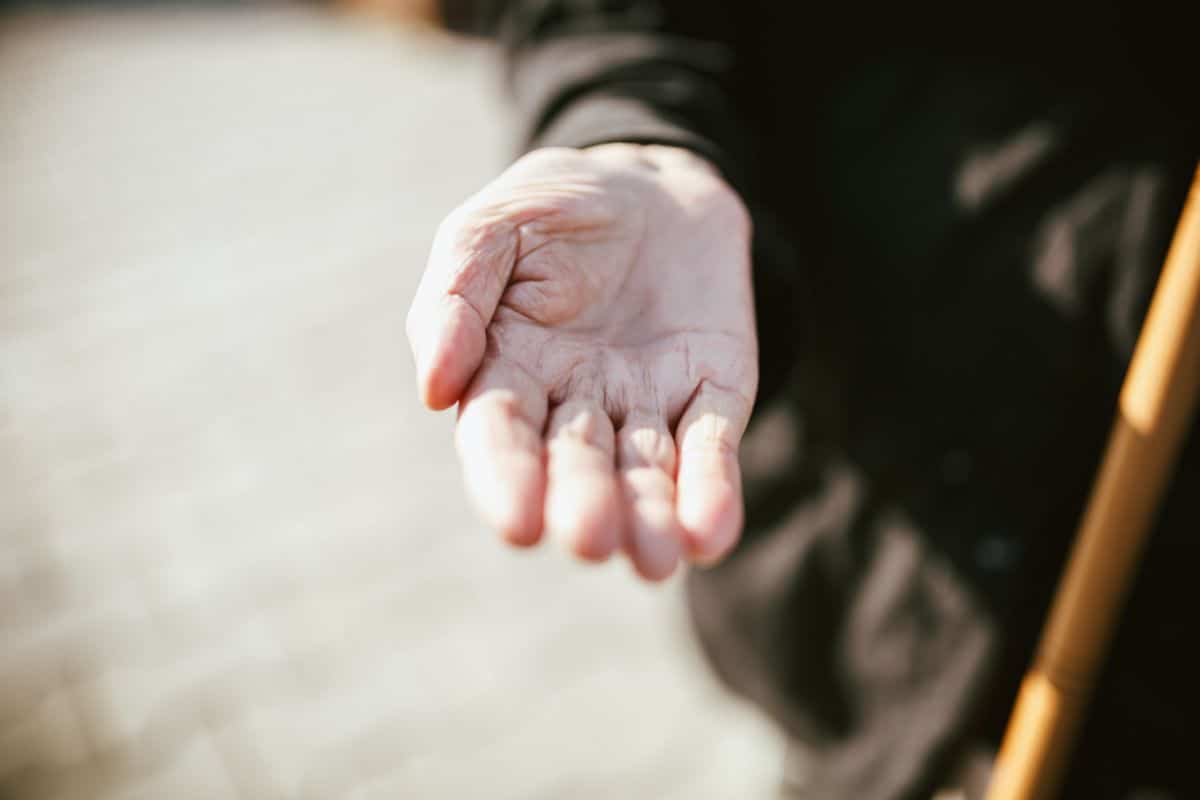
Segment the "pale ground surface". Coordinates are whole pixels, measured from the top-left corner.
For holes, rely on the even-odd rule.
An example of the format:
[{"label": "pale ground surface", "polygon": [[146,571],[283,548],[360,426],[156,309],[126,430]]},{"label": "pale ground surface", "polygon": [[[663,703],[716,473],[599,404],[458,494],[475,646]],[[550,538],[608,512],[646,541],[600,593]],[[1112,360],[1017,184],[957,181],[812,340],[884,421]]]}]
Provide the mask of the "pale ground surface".
[{"label": "pale ground surface", "polygon": [[677,582],[657,591],[637,584],[624,564],[586,570],[554,551],[517,556],[479,529],[465,508],[450,444],[452,420],[417,408],[402,318],[440,215],[502,167],[510,141],[488,53],[440,38],[307,11],[147,10],[8,19],[0,35],[0,798],[515,798],[736,798],[770,798],[780,769],[781,744],[766,722],[719,691],[689,640]]}]

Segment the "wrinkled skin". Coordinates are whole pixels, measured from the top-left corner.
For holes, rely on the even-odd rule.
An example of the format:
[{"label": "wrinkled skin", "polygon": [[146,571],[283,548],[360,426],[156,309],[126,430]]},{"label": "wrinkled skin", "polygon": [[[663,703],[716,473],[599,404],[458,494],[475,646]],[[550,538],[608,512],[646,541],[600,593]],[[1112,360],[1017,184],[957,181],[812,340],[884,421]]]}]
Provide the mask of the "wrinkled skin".
[{"label": "wrinkled skin", "polygon": [[615,143],[583,150],[545,149],[529,154],[448,216],[440,228],[407,321],[422,399],[433,410],[460,404],[456,440],[469,495],[484,520],[512,544],[529,546],[549,534],[586,560],[602,560],[622,550],[645,579],[660,580],[672,574],[681,559],[710,564],[726,554],[740,535],[743,512],[737,450],[757,389],[757,359],[750,274],[750,221],[739,198],[705,161],[681,149]]}]

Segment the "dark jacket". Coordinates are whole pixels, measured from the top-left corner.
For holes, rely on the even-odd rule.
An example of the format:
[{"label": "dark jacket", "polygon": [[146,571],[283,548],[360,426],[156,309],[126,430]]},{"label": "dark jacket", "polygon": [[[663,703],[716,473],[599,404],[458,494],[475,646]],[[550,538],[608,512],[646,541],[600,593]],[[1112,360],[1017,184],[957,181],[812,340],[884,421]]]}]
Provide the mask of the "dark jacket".
[{"label": "dark jacket", "polygon": [[[885,12],[859,4],[681,0],[470,2],[446,0],[447,19],[460,29],[496,35],[505,45],[511,86],[528,126],[528,146],[650,142],[690,147],[718,166],[750,206],[756,230],[754,274],[762,360],[760,406],[800,431],[789,457],[758,474],[748,463],[746,540],[725,566],[691,577],[696,626],[715,665],[730,684],[768,709],[816,758],[801,797],[863,799],[927,796],[967,740],[996,741],[1028,659],[1105,439],[1115,396],[1200,148],[1200,83],[1194,39],[1185,21],[1147,3],[1093,3],[1084,10],[1023,2],[966,7],[939,17],[906,4]],[[1193,797],[1183,747],[1198,709],[1187,689],[1200,665],[1179,655],[1199,602],[1185,598],[1200,517],[1200,445],[1189,444],[1085,732],[1067,797],[1118,798],[1133,785],[1159,786]]]}]

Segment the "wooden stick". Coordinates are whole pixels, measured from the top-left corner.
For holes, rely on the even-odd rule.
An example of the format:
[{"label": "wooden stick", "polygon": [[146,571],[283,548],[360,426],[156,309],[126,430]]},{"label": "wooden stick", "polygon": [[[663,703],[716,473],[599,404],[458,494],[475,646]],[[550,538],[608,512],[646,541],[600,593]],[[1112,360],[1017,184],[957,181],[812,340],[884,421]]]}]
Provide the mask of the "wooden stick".
[{"label": "wooden stick", "polygon": [[1048,800],[1055,796],[1067,764],[1071,744],[1085,712],[1091,687],[1099,672],[1124,597],[1188,428],[1200,384],[1200,173],[1198,169],[1124,382],[1110,439],[1034,661],[1025,677],[997,761],[987,800]]}]

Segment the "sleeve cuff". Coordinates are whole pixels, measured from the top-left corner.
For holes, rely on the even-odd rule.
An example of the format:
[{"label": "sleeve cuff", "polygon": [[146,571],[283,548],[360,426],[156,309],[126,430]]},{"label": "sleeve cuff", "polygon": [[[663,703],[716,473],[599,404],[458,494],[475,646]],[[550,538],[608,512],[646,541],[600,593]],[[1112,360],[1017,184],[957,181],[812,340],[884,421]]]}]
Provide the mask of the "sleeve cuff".
[{"label": "sleeve cuff", "polygon": [[735,190],[744,195],[742,180],[727,158],[711,140],[698,134],[687,125],[673,121],[641,100],[598,90],[576,98],[528,138],[528,149],[556,146],[579,148],[618,142],[673,146],[691,151],[704,158],[716,168]]}]

